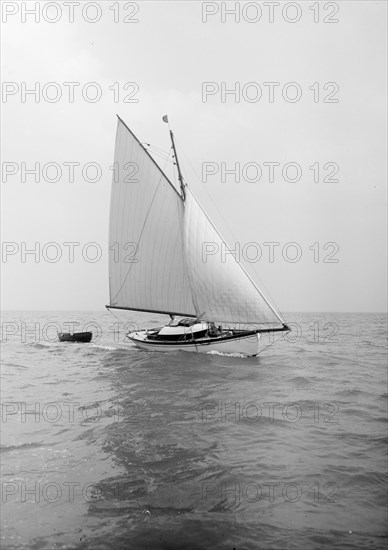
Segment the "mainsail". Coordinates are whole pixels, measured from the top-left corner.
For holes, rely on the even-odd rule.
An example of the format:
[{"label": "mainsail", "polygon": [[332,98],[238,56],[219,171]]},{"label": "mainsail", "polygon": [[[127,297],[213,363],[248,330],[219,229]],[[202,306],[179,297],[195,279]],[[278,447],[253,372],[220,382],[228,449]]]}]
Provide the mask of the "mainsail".
[{"label": "mainsail", "polygon": [[[283,320],[231,253],[225,258],[219,253],[204,256],[204,247],[211,244],[218,253],[225,243],[188,188],[184,199],[133,134],[119,117],[117,130],[115,152],[115,166],[119,168],[114,172],[112,187],[109,242],[110,246],[110,307],[199,317],[203,320],[235,324],[284,324]],[[129,178],[125,169],[129,162],[138,172]],[[135,253],[125,256],[125,248],[130,248]]]},{"label": "mainsail", "polygon": [[113,175],[110,214],[109,250],[110,307],[196,316],[196,312],[193,306],[183,251],[183,236],[179,226],[183,215],[183,203],[179,194],[152,158],[120,118],[118,118],[115,151],[115,168]]}]

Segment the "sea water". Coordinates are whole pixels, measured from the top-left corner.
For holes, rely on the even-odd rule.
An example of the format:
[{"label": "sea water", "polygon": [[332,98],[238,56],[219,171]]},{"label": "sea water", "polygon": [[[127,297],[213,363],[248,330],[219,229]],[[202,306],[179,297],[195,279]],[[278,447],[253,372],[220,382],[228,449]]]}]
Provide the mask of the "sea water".
[{"label": "sea water", "polygon": [[[148,314],[95,312],[12,312],[2,315],[2,496],[2,549],[232,549],[383,549],[387,545],[386,502],[387,481],[386,460],[387,426],[386,316],[382,314],[289,314],[285,317],[294,330],[288,335],[263,336],[260,355],[256,358],[183,352],[159,353],[140,350],[124,340],[126,332],[135,328],[162,325],[167,319]],[[95,336],[90,344],[58,343],[56,332],[91,330]]]}]

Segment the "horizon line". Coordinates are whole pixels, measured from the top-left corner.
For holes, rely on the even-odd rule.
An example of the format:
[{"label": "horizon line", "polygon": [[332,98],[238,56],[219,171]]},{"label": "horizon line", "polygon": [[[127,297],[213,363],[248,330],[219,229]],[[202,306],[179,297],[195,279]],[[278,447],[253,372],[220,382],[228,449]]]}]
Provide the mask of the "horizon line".
[{"label": "horizon line", "polygon": [[[107,312],[106,307],[99,309],[1,309],[0,313],[15,312],[97,312]],[[286,314],[301,313],[355,313],[360,313],[358,314],[367,313],[371,313],[388,314],[388,310],[373,311],[371,310],[346,311],[342,310],[341,311],[329,310],[320,311],[318,310],[299,310],[297,311],[286,311]],[[161,313],[157,315],[168,315]],[[148,313],[146,312],[142,312],[138,311],[141,313]]]}]

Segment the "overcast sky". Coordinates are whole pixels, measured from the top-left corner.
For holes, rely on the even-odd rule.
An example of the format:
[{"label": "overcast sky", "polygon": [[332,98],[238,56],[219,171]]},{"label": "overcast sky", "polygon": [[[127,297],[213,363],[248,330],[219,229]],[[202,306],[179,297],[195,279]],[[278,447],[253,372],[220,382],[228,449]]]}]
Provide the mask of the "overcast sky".
[{"label": "overcast sky", "polygon": [[[140,139],[167,151],[170,146],[167,125],[160,119],[167,112],[176,137],[183,171],[187,181],[232,248],[237,241],[242,249],[250,242],[263,251],[261,259],[246,266],[262,282],[281,311],[384,311],[386,307],[386,2],[357,1],[331,3],[300,2],[285,11],[275,6],[271,23],[269,9],[261,3],[236,4],[240,17],[222,12],[236,3],[161,2],[118,3],[101,1],[101,14],[92,4],[82,13],[85,1],[74,7],[74,22],[70,23],[71,12],[61,1],[48,9],[42,1],[37,16],[24,13],[36,3],[3,2],[2,50],[3,97],[2,110],[2,233],[3,309],[98,310],[108,303],[108,217],[117,112]],[[81,171],[89,162],[101,165],[101,180],[92,183],[96,170]],[[224,88],[231,89],[240,83],[240,96],[223,95]],[[222,174],[240,162],[239,178]],[[37,162],[40,182],[23,170],[32,168]],[[55,165],[44,168],[48,162],[61,166],[62,177],[55,183]],[[203,163],[215,173],[202,182]],[[23,253],[40,243],[39,256]],[[269,179],[270,162],[277,162],[272,183]],[[262,243],[275,243],[273,263],[269,259],[270,246]],[[69,181],[69,163],[74,163],[74,182]],[[38,84],[37,96],[23,93]],[[98,247],[102,253],[100,261],[91,261]],[[70,262],[70,246],[63,243],[74,243],[74,261]],[[61,256],[56,263],[48,261],[60,250]],[[73,81],[74,101],[70,101],[70,85]],[[272,102],[268,83],[274,81]],[[260,180],[256,177],[258,164],[263,172]],[[101,91],[101,100],[93,101],[97,90]],[[291,261],[295,253],[302,254],[298,262]]]}]

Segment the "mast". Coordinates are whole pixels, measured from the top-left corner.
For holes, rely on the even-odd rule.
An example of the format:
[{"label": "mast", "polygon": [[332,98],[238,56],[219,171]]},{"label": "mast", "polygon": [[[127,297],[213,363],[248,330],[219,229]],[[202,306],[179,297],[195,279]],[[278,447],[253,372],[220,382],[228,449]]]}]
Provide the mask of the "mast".
[{"label": "mast", "polygon": [[186,197],[185,190],[185,186],[180,168],[179,162],[176,150],[173,133],[169,126],[168,115],[162,116],[162,120],[168,124],[169,128],[170,136],[172,144],[173,151],[174,153],[175,163],[177,167],[178,173],[178,177],[180,185],[181,191],[181,196],[183,200],[184,201]]},{"label": "mast", "polygon": [[185,188],[184,190],[185,185],[183,179],[182,173],[181,172],[178,158],[175,146],[174,137],[172,130],[170,130],[170,136],[171,138],[174,155],[178,172],[178,177],[180,184],[181,189],[182,199],[185,200]]}]

